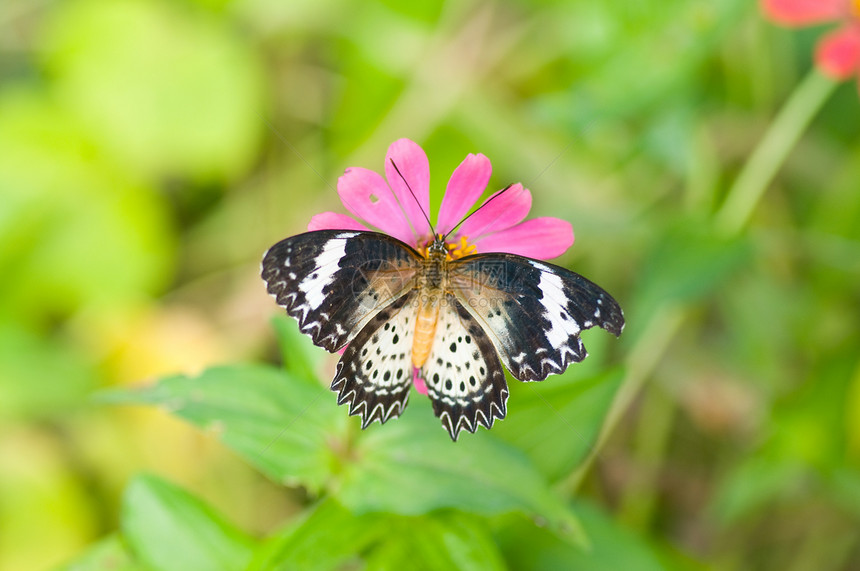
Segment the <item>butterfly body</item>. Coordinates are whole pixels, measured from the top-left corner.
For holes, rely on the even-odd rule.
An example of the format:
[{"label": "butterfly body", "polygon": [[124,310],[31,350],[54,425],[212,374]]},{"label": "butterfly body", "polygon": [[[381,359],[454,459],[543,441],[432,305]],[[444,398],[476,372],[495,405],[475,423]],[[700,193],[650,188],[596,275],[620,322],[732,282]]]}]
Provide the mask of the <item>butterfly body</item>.
[{"label": "butterfly body", "polygon": [[418,277],[416,287],[419,291],[418,298],[419,302],[412,351],[412,362],[415,367],[420,368],[424,365],[432,347],[442,298],[446,289],[447,267],[447,251],[441,237],[437,236],[433,243],[428,248],[428,256]]},{"label": "butterfly body", "polygon": [[407,402],[415,368],[424,380],[436,414],[455,441],[462,428],[474,433],[479,423],[489,429],[496,418],[505,418],[508,393],[502,362],[518,380],[532,381],[563,372],[570,363],[583,360],[586,355],[579,332],[597,325],[619,336],[624,324],[622,310],[610,295],[584,277],[557,266],[511,254],[491,253],[471,255],[451,260],[443,236],[435,236],[423,254],[390,236],[373,232],[325,230],[296,235],[277,243],[264,256],[261,272],[270,293],[299,323],[300,329],[329,352],[345,348],[330,388],[338,392],[338,404],[348,404],[350,414],[361,415],[363,427],[399,416]]}]

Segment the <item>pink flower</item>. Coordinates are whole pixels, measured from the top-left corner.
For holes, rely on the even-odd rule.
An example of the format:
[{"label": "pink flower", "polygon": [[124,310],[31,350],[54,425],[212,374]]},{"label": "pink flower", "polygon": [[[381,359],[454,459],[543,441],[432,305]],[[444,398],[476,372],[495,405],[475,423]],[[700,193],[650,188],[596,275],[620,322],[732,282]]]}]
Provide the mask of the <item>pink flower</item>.
[{"label": "pink flower", "polygon": [[[328,229],[361,230],[378,229],[423,252],[434,237],[422,211],[429,214],[429,163],[426,155],[419,145],[408,139],[400,139],[390,145],[384,163],[385,177],[362,167],[351,167],[338,179],[337,191],[345,207],[353,216],[328,211],[314,216],[307,227],[311,231]],[[492,202],[468,219],[447,239],[451,259],[481,252],[505,252],[544,260],[554,258],[564,253],[575,242],[571,224],[558,218],[546,217],[524,220],[531,207],[532,198],[528,190],[517,182],[496,199],[497,192],[482,203]],[[455,170],[449,180],[439,211],[435,231],[446,235],[467,214],[487,187],[492,171],[489,159],[481,154],[469,154]],[[416,369],[413,378],[417,391],[428,394],[425,386]],[[415,199],[404,182],[404,177],[415,194]],[[398,175],[392,161],[403,176]]]},{"label": "pink flower", "polygon": [[[429,214],[429,164],[426,155],[419,145],[408,139],[399,139],[389,147],[385,161],[385,178],[373,171],[358,167],[348,168],[338,181],[338,193],[344,205],[355,218],[342,214],[326,212],[313,216],[308,226],[309,230],[337,229],[369,230],[371,226],[421,250],[434,238],[421,210]],[[540,259],[550,259],[561,255],[573,244],[574,236],[571,224],[558,218],[546,217],[523,221],[531,208],[531,193],[520,184],[516,184],[465,222],[448,240],[453,257],[479,252],[507,252]],[[481,154],[469,154],[455,170],[448,182],[435,227],[437,232],[446,234],[466,215],[486,188],[492,171],[489,159]],[[418,199],[418,204],[392,165],[392,159]]]},{"label": "pink flower", "polygon": [[761,0],[761,6],[766,17],[776,23],[791,27],[807,26],[830,22],[836,22],[840,24],[837,29],[826,34],[818,44],[815,58],[817,67],[827,76],[839,80],[844,80],[856,75],[860,75],[860,0]]}]

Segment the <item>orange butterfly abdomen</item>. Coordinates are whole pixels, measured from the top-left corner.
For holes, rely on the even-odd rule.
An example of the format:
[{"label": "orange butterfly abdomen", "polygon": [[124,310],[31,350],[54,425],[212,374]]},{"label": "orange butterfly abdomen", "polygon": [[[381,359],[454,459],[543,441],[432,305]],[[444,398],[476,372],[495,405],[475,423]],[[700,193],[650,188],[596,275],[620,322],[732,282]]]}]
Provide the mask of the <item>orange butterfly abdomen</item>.
[{"label": "orange butterfly abdomen", "polygon": [[434,338],[438,316],[439,309],[439,305],[436,299],[431,299],[423,301],[417,315],[412,350],[412,361],[414,366],[419,368],[423,366],[426,361],[431,349]]}]

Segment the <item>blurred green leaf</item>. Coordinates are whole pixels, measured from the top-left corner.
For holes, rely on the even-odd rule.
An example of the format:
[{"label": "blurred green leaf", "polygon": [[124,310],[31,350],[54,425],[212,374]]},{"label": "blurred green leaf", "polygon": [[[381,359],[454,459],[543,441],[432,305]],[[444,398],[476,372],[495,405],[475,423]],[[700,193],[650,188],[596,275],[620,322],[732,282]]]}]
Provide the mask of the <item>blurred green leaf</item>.
[{"label": "blurred green leaf", "polygon": [[506,569],[502,556],[488,530],[485,520],[459,512],[450,510],[421,517],[398,517],[390,518],[389,536],[367,558],[367,570],[397,570],[403,569],[430,570],[444,571],[454,569],[465,571],[489,571]]},{"label": "blurred green leaf", "polygon": [[314,345],[310,337],[300,332],[297,321],[282,314],[278,314],[270,320],[275,331],[285,368],[296,378],[300,380],[306,380],[317,385],[317,370],[324,357],[327,353]]},{"label": "blurred green leaf", "polygon": [[157,384],[138,391],[114,391],[103,393],[102,399],[113,403],[161,405],[176,415],[204,429],[213,429],[224,443],[238,452],[275,481],[288,485],[304,485],[316,493],[328,482],[337,464],[335,449],[345,426],[345,411],[337,409],[334,396],[323,387],[274,368],[250,365],[236,365],[208,369],[197,377],[176,376],[163,379]]},{"label": "blurred green leaf", "polygon": [[723,239],[715,235],[706,222],[697,224],[685,222],[667,230],[661,235],[642,264],[643,270],[638,279],[639,286],[634,308],[629,312],[637,316],[626,335],[636,338],[647,319],[649,314],[666,303],[692,303],[712,294],[724,285],[728,278],[748,261],[751,249],[745,238]]},{"label": "blurred green leaf", "polygon": [[150,175],[229,179],[243,172],[252,162],[262,132],[263,84],[262,66],[257,54],[229,26],[200,10],[192,10],[178,4],[138,0],[106,3],[95,0],[77,0],[65,3],[53,11],[44,29],[42,56],[60,94],[86,124],[99,144],[123,163]]},{"label": "blurred green leaf", "polygon": [[227,522],[209,506],[182,489],[155,476],[145,475],[136,478],[130,483],[124,495],[121,518],[121,528],[132,552],[153,571],[208,571],[216,569],[226,571],[243,569],[251,557],[251,540]]},{"label": "blurred green leaf", "polygon": [[0,191],[3,205],[0,209],[0,284],[0,315],[39,324],[49,317],[64,316],[83,305],[111,303],[155,292],[165,283],[170,265],[172,234],[167,221],[166,203],[152,189],[113,167],[90,140],[85,128],[50,98],[28,89],[5,89],[0,96]]},{"label": "blurred green leaf", "polygon": [[505,519],[496,536],[509,568],[523,571],[555,569],[579,569],[591,571],[612,571],[629,569],[638,571],[665,570],[665,564],[659,560],[650,546],[633,532],[618,525],[595,505],[585,502],[577,502],[574,507],[589,535],[590,549],[582,550],[562,541],[547,531],[531,525],[519,518],[510,517]]},{"label": "blurred green leaf", "polygon": [[455,510],[438,511],[428,515],[412,517],[378,513],[354,515],[332,499],[325,499],[310,510],[297,521],[268,541],[258,553],[247,571],[266,571],[280,569],[326,570],[359,567],[367,569],[478,570],[504,569],[504,563],[483,519]]},{"label": "blurred green leaf", "polygon": [[583,532],[573,512],[556,497],[544,479],[522,452],[482,431],[475,435],[461,434],[459,442],[453,443],[433,415],[427,398],[419,398],[411,403],[402,417],[384,426],[369,428],[357,442],[352,453],[356,461],[346,466],[339,487],[333,491],[345,506],[359,513],[379,511],[410,515],[426,513],[442,508],[455,508],[484,515],[518,511],[545,518],[554,530],[573,541],[583,542]]},{"label": "blurred green leaf", "polygon": [[78,406],[97,384],[97,376],[92,368],[81,355],[54,340],[39,337],[20,328],[0,323],[0,419],[26,419],[39,418]]},{"label": "blurred green leaf", "polygon": [[388,538],[389,527],[386,516],[376,514],[354,515],[332,499],[325,499],[312,508],[297,521],[267,541],[258,552],[246,571],[267,571],[279,569],[325,570],[330,569],[342,569],[348,562],[353,561],[372,543]]},{"label": "blurred green leaf", "polygon": [[751,457],[733,467],[729,474],[723,478],[712,498],[710,508],[719,523],[723,525],[730,525],[760,508],[779,499],[794,496],[800,493],[807,481],[807,474],[802,466],[791,460],[767,457]]},{"label": "blurred green leaf", "polygon": [[118,535],[111,535],[89,547],[84,553],[75,558],[75,560],[57,569],[56,571],[147,571],[147,568],[135,560],[128,551]]},{"label": "blurred green leaf", "polygon": [[508,418],[493,427],[493,434],[525,452],[546,477],[553,482],[565,477],[583,460],[594,445],[603,423],[623,376],[620,370],[585,379],[576,379],[576,366],[562,376],[554,377],[543,383],[522,383],[510,380],[511,393]]}]

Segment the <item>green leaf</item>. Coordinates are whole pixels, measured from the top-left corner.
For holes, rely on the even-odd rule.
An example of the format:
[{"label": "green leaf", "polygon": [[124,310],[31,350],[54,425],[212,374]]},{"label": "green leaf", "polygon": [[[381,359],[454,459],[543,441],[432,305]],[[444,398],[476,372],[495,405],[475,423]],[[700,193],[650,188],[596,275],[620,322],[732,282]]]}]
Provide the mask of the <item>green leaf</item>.
[{"label": "green leaf", "polygon": [[314,345],[310,337],[301,333],[296,320],[281,314],[273,317],[271,321],[277,337],[285,367],[294,377],[318,384],[316,380],[318,376],[317,371],[323,357],[326,353]]},{"label": "green leaf", "polygon": [[121,517],[121,528],[132,552],[153,571],[207,571],[215,569],[225,571],[243,569],[251,556],[251,540],[227,522],[209,506],[182,489],[155,476],[145,475],[134,478],[124,494]]},{"label": "green leaf", "polygon": [[280,569],[299,569],[308,570],[341,569],[372,543],[381,539],[390,530],[385,516],[374,514],[354,515],[332,499],[326,499],[319,503],[296,522],[274,536],[258,552],[247,571],[266,571]]},{"label": "green leaf", "polygon": [[136,561],[127,550],[118,535],[111,535],[89,547],[84,553],[80,555],[73,561],[57,569],[57,571],[146,571],[145,567]]},{"label": "green leaf", "polygon": [[595,444],[607,412],[623,377],[620,371],[584,379],[577,379],[575,366],[562,376],[554,377],[543,383],[521,383],[517,381],[509,382],[511,393],[508,418],[493,427],[493,436],[500,438],[525,452],[546,477],[554,482],[563,478],[578,466]]},{"label": "green leaf", "polygon": [[346,421],[345,411],[337,408],[334,395],[323,387],[270,367],[247,365],[236,365],[209,369],[197,377],[176,376],[164,379],[157,384],[139,391],[114,391],[103,393],[102,399],[114,403],[162,405],[178,416],[202,428],[216,429],[222,442],[238,452],[275,481],[291,485],[303,485],[316,492],[329,480],[337,460],[334,450],[339,446],[337,435],[343,433]]},{"label": "green leaf", "polygon": [[330,498],[319,503],[297,521],[276,535],[260,550],[247,571],[272,571],[278,569],[324,570],[357,567],[368,569],[488,570],[505,569],[503,560],[483,519],[455,510],[440,511],[429,515],[409,517],[386,514],[353,514]]},{"label": "green leaf", "polygon": [[581,549],[560,540],[555,536],[518,518],[506,517],[496,536],[509,568],[521,571],[552,569],[581,569],[591,571],[610,571],[632,569],[639,571],[664,570],[664,566],[647,543],[632,532],[616,524],[596,506],[585,502],[576,502],[575,507],[584,527],[588,530],[590,545],[589,549]]},{"label": "green leaf", "polygon": [[359,513],[381,511],[411,515],[427,513],[442,508],[455,508],[484,515],[518,511],[545,518],[556,531],[575,541],[583,541],[583,535],[577,519],[550,489],[544,479],[524,454],[483,431],[474,435],[462,434],[458,442],[452,442],[433,415],[427,399],[419,398],[412,402],[402,417],[381,427],[370,427],[358,441],[351,454],[356,461],[346,466],[339,487],[332,492],[349,508]]},{"label": "green leaf", "polygon": [[396,517],[391,520],[390,539],[380,544],[367,558],[367,569],[375,571],[409,569],[446,571],[452,569],[464,571],[489,571],[506,569],[503,558],[487,528],[485,520],[457,511],[445,511],[422,517]]}]

